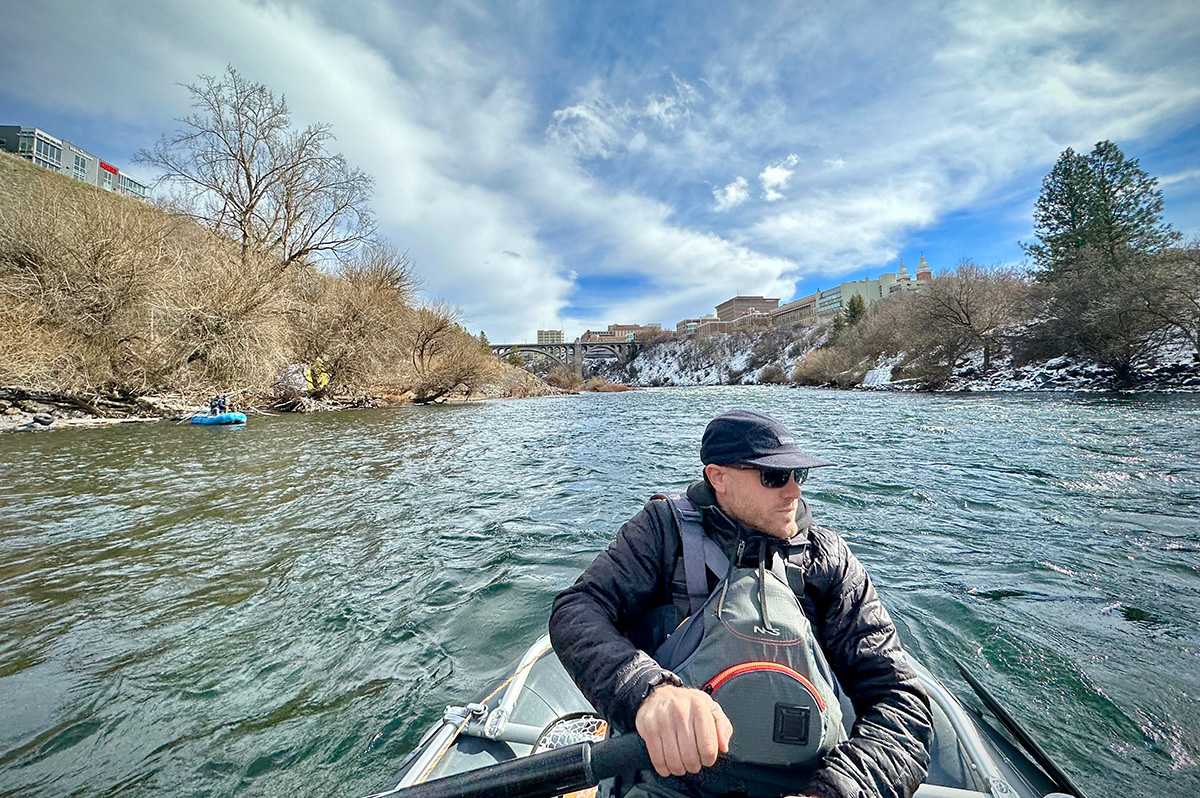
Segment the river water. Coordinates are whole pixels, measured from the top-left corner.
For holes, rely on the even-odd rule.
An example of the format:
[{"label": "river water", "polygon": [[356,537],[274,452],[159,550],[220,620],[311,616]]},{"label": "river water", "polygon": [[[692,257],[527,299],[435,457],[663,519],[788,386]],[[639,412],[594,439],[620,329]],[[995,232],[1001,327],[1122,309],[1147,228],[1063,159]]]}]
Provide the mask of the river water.
[{"label": "river water", "polygon": [[698,440],[708,418],[734,406],[761,409],[788,421],[809,450],[843,464],[815,472],[805,490],[818,521],[842,532],[873,575],[909,649],[962,696],[970,695],[950,661],[957,657],[973,669],[1092,796],[1196,796],[1200,791],[1200,398],[1192,396],[917,395],[761,387],[672,389],[448,406],[253,419],[244,430],[157,424],[0,437],[0,794],[22,796],[288,795],[359,796],[380,787],[446,703],[461,702],[502,671],[543,631],[554,594],[569,584],[654,490],[681,487],[698,474]]}]

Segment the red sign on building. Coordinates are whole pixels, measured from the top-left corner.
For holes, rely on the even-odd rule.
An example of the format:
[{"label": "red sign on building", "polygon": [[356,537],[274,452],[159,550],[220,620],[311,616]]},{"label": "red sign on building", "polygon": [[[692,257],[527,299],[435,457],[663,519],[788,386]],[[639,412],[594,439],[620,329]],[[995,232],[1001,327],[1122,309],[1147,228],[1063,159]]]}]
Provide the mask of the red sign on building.
[{"label": "red sign on building", "polygon": [[101,168],[113,174],[118,174],[118,169],[100,160],[99,164]]}]

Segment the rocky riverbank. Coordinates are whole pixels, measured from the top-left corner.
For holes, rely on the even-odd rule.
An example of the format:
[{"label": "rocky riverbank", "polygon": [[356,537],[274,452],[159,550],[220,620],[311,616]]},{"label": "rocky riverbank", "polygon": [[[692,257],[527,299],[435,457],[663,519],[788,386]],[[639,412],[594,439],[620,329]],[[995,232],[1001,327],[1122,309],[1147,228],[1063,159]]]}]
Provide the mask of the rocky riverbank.
[{"label": "rocky riverbank", "polygon": [[[982,372],[982,352],[972,352],[959,360],[951,377],[939,390],[945,392],[993,391],[1000,392],[1043,391],[1106,392],[1114,391],[1114,371],[1096,363],[1063,356],[1016,366],[1007,354],[995,359],[989,372]],[[1190,346],[1169,343],[1156,351],[1154,355],[1136,364],[1133,385],[1124,388],[1122,392],[1200,392],[1200,361],[1196,360]],[[921,389],[910,381],[885,382],[871,387],[896,390]]]},{"label": "rocky riverbank", "polygon": [[[208,394],[188,394],[178,393],[155,396],[124,397],[116,394],[77,396],[10,386],[0,388],[0,432],[43,432],[47,430],[153,421],[183,421],[195,414],[208,412]],[[256,396],[230,393],[238,409],[249,414],[308,413],[410,405],[414,400],[411,392],[381,392],[358,396],[331,394],[312,395],[299,388],[288,388],[277,383],[273,393]],[[437,402],[473,402],[494,399],[519,399],[568,393],[521,369],[501,363],[499,378],[469,393],[456,393],[440,398]]]},{"label": "rocky riverbank", "polygon": [[[707,339],[672,341],[649,348],[624,367],[612,363],[601,370],[603,385],[584,390],[622,390],[633,387],[763,384],[789,384],[797,363],[822,341],[819,333],[810,331],[794,338],[768,331],[757,334],[743,333]],[[166,420],[182,420],[207,410],[206,397],[179,394],[130,398],[116,395],[77,397],[12,387],[0,388],[0,432],[32,431]],[[972,352],[960,359],[950,377],[935,390],[942,392],[1019,392],[1023,391],[1112,392],[1114,372],[1094,363],[1063,357],[1015,366],[1010,355],[996,357],[989,372],[983,373],[981,352]],[[1160,348],[1153,356],[1138,364],[1132,392],[1200,392],[1200,366],[1189,346],[1174,344]],[[407,405],[414,400],[410,394],[384,392],[377,395],[316,397],[297,393],[288,396],[238,397],[237,406],[249,413],[312,412]],[[543,396],[579,392],[551,385],[526,371],[506,366],[502,378],[467,395],[457,394],[438,400],[454,402]],[[898,378],[902,356],[884,362],[864,364],[852,387],[867,390],[931,391],[926,381]]]},{"label": "rocky riverbank", "polygon": [[130,399],[114,396],[70,397],[42,391],[28,390],[16,387],[0,388],[0,432],[15,431],[42,431],[59,428],[99,426],[122,423],[158,421],[183,412],[183,407],[165,398],[144,398]]},{"label": "rocky riverbank", "polygon": [[[798,363],[825,341],[822,330],[795,328],[670,341],[649,347],[624,367],[613,363],[603,369],[604,376],[639,387],[791,383]],[[1061,391],[1106,392],[1114,390],[1114,371],[1095,363],[1063,356],[1015,365],[1010,354],[996,356],[989,370],[984,373],[982,351],[972,351],[958,360],[950,377],[935,385],[926,379],[902,379],[903,355],[879,362],[864,362],[846,375],[841,387],[881,390],[957,392],[980,391]],[[1159,347],[1151,356],[1135,364],[1134,384],[1126,391],[1147,392],[1200,391],[1200,364],[1188,343],[1172,342]]]}]

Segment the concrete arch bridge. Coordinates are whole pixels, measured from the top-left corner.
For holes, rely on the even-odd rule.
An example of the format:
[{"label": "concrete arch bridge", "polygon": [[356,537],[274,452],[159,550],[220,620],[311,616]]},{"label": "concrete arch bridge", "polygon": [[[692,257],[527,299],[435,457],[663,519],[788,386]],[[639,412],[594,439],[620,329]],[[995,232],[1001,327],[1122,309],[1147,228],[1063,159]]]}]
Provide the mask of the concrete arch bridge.
[{"label": "concrete arch bridge", "polygon": [[637,350],[637,344],[633,342],[577,342],[572,343],[554,344],[519,343],[511,344],[490,344],[491,351],[502,359],[506,358],[514,351],[522,355],[529,354],[539,356],[582,377],[584,362],[590,360],[615,359],[622,365],[628,363]]}]

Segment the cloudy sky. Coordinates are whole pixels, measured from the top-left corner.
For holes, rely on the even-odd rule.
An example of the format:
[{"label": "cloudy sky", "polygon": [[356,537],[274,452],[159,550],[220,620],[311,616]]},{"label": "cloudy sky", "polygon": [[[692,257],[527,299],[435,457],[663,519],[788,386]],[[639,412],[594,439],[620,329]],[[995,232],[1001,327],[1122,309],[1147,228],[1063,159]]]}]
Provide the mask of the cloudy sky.
[{"label": "cloudy sky", "polygon": [[1041,179],[1065,147],[1087,150],[1107,137],[1161,180],[1168,221],[1190,238],[1200,234],[1200,4],[1190,0],[1127,2],[742,2],[530,2],[349,0],[305,2],[39,0],[7,4],[0,25],[0,123],[42,127],[149,181],[156,176],[129,162],[188,112],[187,84],[231,66],[285,96],[297,123],[328,122],[346,159],[376,178],[375,207],[384,235],[413,259],[429,294],[461,307],[467,327],[496,341],[531,340],[537,328],[565,328],[569,338],[609,322],[674,324],[738,293],[797,298],[842,281],[915,265],[922,252],[936,272],[969,257],[982,264],[1020,261]]}]

